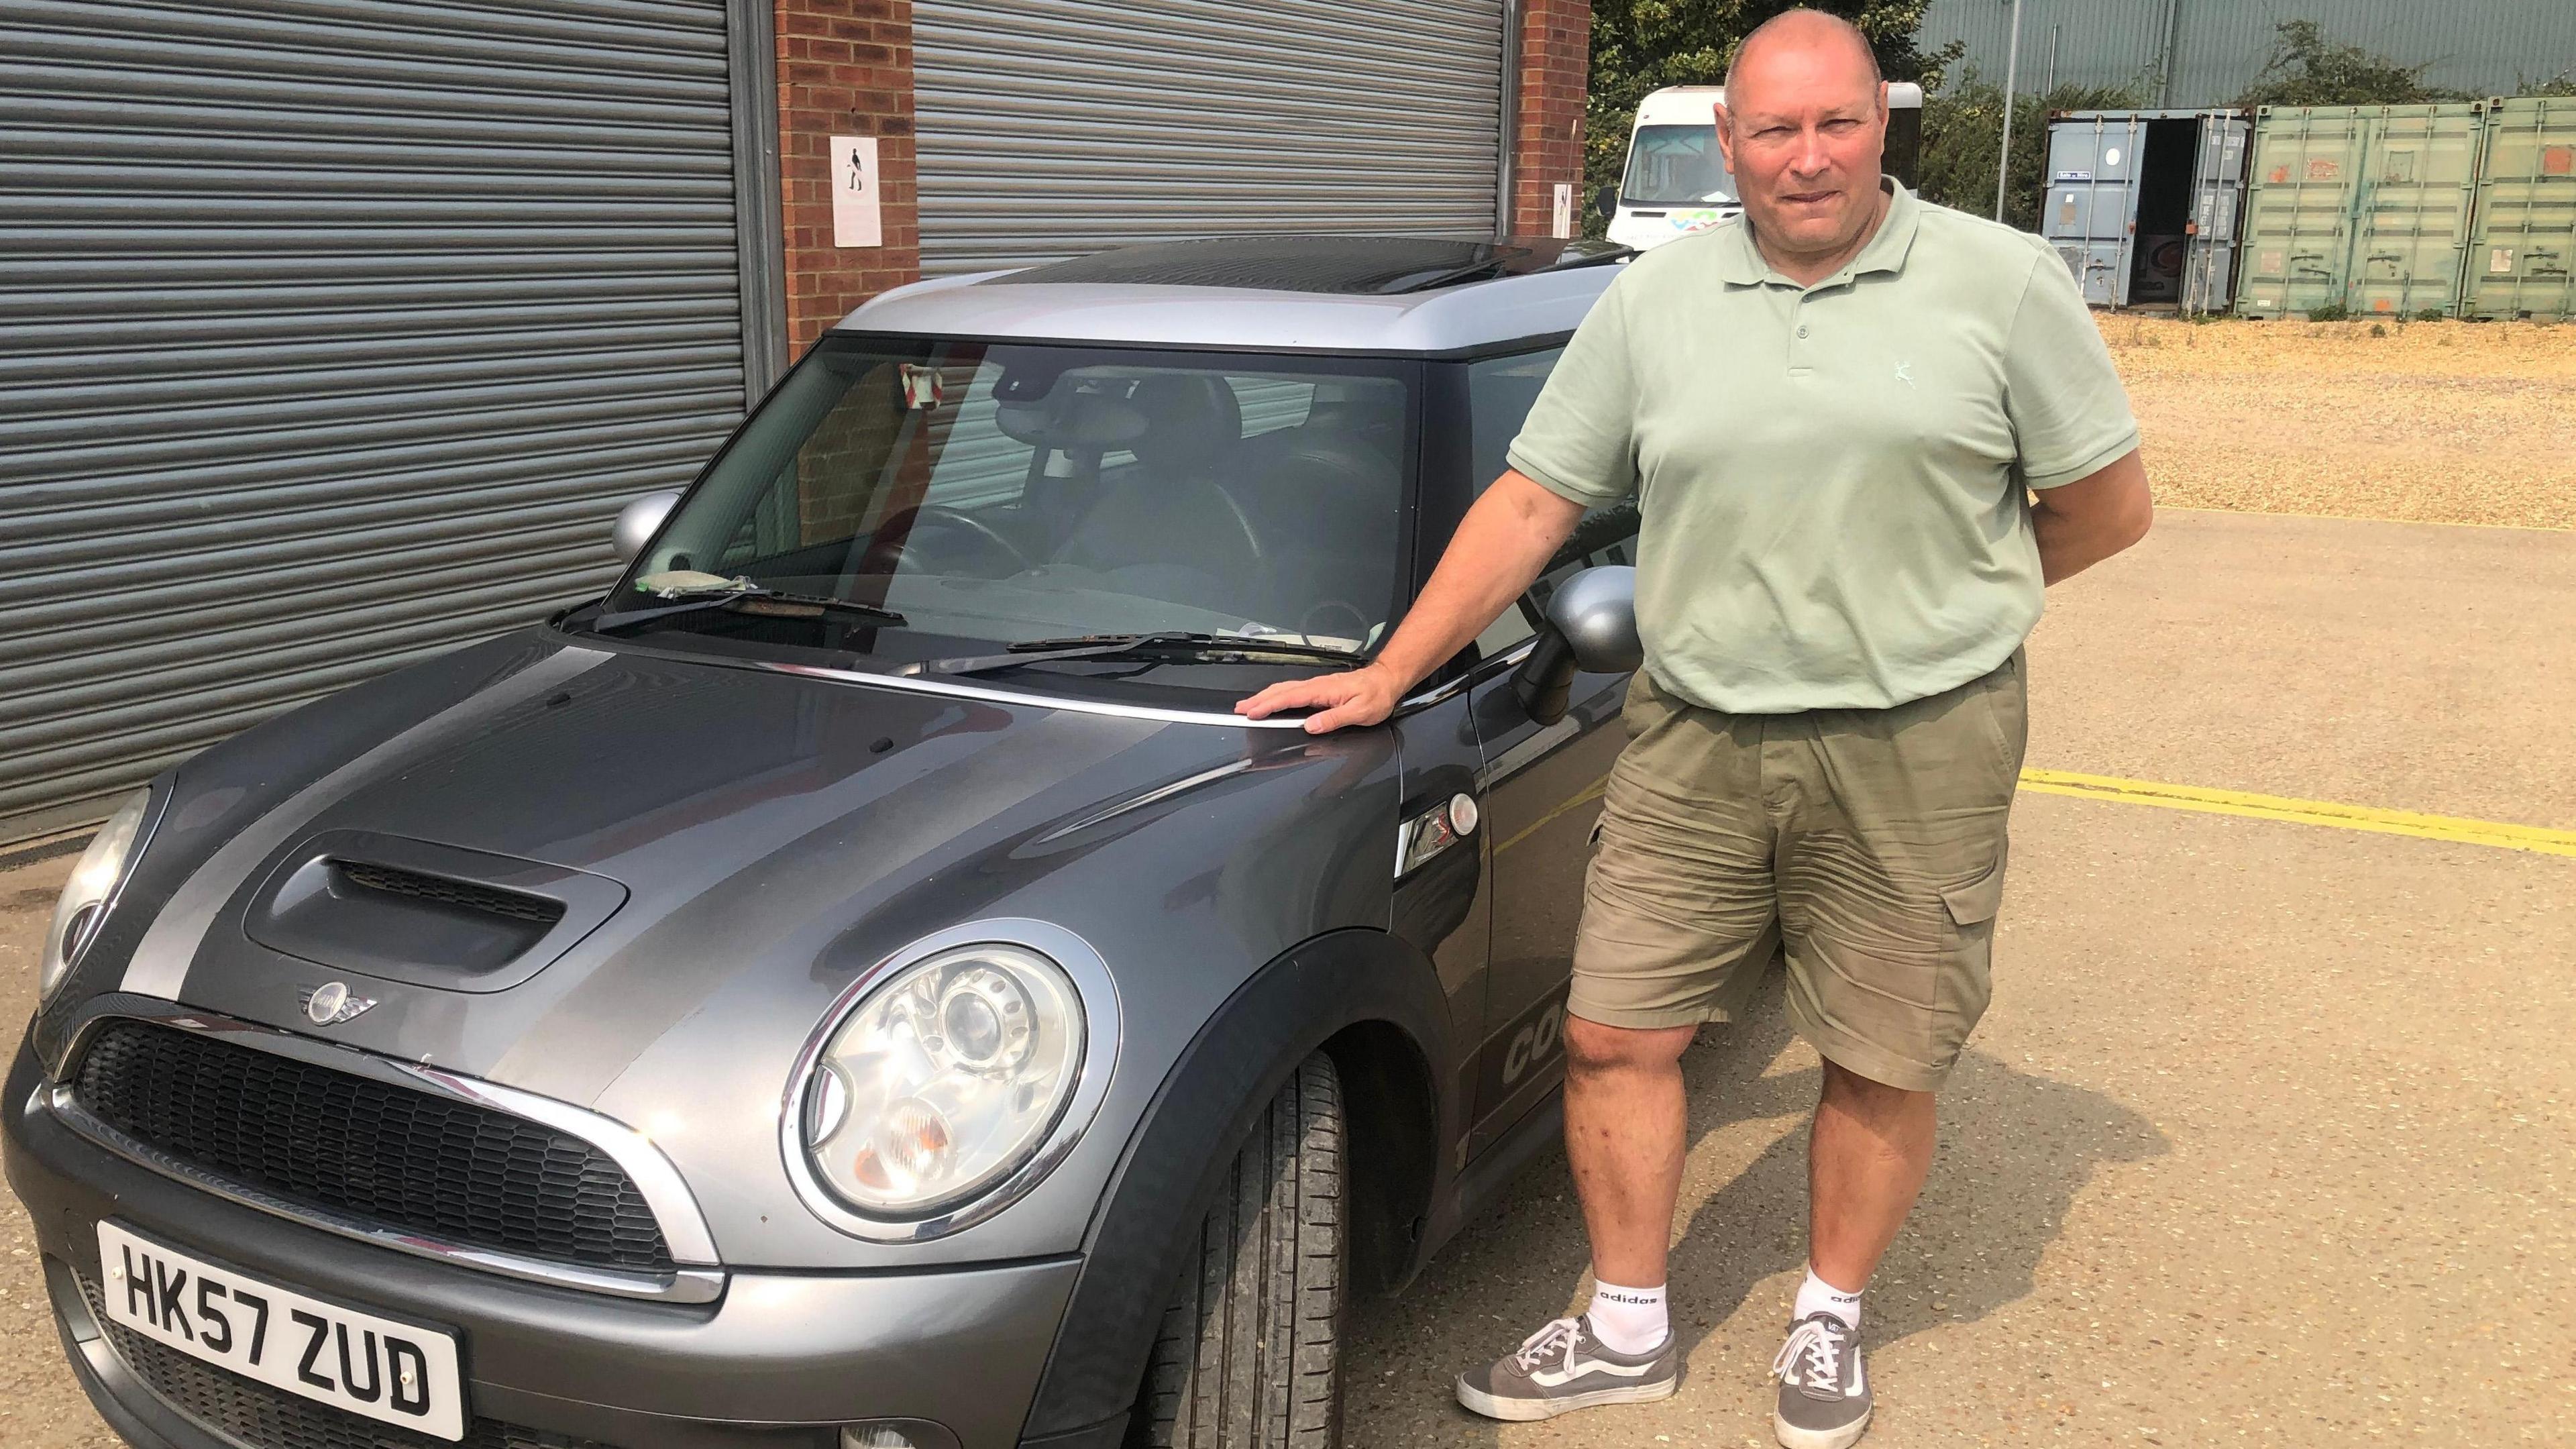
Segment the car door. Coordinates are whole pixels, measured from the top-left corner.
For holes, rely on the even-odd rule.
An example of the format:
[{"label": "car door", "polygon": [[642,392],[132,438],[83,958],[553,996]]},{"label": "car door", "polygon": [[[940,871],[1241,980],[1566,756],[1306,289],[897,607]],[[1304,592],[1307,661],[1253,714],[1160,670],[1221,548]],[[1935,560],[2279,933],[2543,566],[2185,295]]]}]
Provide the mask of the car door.
[{"label": "car door", "polygon": [[[1478,640],[1479,657],[1489,662],[1469,692],[1469,711],[1481,749],[1480,788],[1491,903],[1484,1039],[1476,1057],[1475,1125],[1469,1152],[1478,1151],[1544,1099],[1562,1078],[1562,1020],[1591,837],[1609,767],[1626,738],[1617,723],[1628,675],[1578,673],[1565,717],[1544,725],[1532,719],[1512,689],[1512,666],[1527,656],[1554,588],[1580,569],[1601,564],[1634,564],[1637,514],[1633,503],[1589,512],[1531,591]],[[1469,364],[1475,478],[1492,479],[1503,471],[1502,453],[1562,348]]]}]

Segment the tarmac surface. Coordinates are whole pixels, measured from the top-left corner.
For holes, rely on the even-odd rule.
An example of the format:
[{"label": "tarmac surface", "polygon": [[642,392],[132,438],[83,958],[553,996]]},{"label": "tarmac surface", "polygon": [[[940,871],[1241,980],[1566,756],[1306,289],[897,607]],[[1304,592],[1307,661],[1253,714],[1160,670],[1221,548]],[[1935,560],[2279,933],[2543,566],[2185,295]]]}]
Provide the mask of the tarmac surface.
[{"label": "tarmac surface", "polygon": [[[2576,1444],[2576,857],[2027,792],[2019,802],[1992,1007],[1944,1098],[1941,1147],[1929,1189],[1869,1293],[1865,1332],[1880,1416],[1865,1446]],[[2033,767],[2570,829],[2576,812],[2576,533],[2168,511],[2142,548],[2058,590],[2031,646]],[[1450,1377],[1584,1299],[1586,1251],[1560,1157],[1539,1162],[1400,1299],[1360,1304],[1349,1327],[1350,1446],[1770,1445],[1768,1369],[1803,1259],[1804,1129],[1818,1065],[1780,1020],[1776,985],[1745,1024],[1708,1030],[1687,1059],[1694,1119],[1672,1282],[1688,1366],[1677,1398],[1534,1425],[1492,1426],[1454,1406]],[[112,1445],[62,1366],[22,1214],[0,1204],[0,1446]],[[0,1018],[25,1019],[40,933],[67,857],[0,874]]]}]

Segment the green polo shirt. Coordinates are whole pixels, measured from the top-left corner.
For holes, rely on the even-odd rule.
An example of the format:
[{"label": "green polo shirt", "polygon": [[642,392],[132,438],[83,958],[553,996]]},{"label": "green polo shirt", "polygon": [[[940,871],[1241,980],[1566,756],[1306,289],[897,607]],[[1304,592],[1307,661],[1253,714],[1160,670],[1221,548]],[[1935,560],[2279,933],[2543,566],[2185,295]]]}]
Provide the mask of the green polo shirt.
[{"label": "green polo shirt", "polygon": [[1879,231],[1843,271],[1804,287],[1768,267],[1742,221],[1674,240],[1630,262],[1582,322],[1507,454],[1511,466],[1565,498],[1595,508],[1638,496],[1638,616],[1649,671],[1662,686],[1706,707],[1740,714],[1897,705],[1978,679],[2010,658],[2042,614],[2043,580],[2026,494],[2089,476],[2137,446],[2138,433],[2110,358],[2067,269],[2043,239],[1921,201],[1890,180],[1891,200]]}]

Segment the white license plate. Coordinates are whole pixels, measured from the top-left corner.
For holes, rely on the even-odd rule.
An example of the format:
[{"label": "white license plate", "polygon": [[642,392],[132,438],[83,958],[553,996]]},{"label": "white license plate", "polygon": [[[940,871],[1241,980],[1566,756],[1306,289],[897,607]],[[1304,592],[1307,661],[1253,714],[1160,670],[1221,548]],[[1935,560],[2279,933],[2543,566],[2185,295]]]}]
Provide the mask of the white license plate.
[{"label": "white license plate", "polygon": [[462,1438],[466,1427],[455,1335],[315,1300],[299,1292],[209,1264],[102,1220],[98,1225],[104,1303],[110,1319],[168,1346],[276,1388],[360,1415],[451,1441]]}]

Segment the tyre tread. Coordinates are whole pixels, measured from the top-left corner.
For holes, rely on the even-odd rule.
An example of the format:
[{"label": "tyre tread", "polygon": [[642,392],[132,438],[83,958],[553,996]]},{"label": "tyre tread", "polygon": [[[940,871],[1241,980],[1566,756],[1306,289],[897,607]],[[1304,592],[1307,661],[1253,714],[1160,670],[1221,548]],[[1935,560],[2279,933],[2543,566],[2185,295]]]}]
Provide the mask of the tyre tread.
[{"label": "tyre tread", "polygon": [[1198,1252],[1180,1277],[1153,1349],[1127,1441],[1133,1449],[1333,1449],[1339,1434],[1338,1356],[1347,1245],[1342,1221],[1343,1117],[1339,1080],[1330,1059],[1320,1053],[1307,1059],[1268,1106],[1235,1157],[1199,1230]]}]

